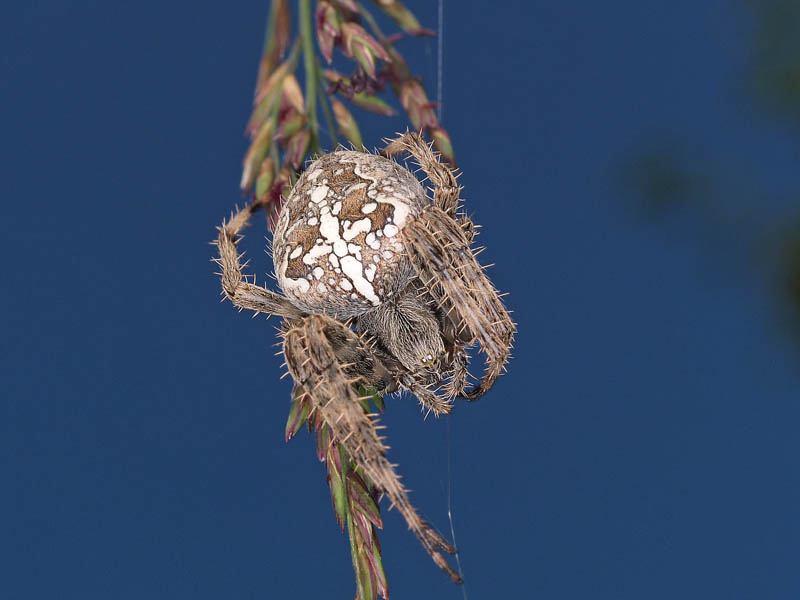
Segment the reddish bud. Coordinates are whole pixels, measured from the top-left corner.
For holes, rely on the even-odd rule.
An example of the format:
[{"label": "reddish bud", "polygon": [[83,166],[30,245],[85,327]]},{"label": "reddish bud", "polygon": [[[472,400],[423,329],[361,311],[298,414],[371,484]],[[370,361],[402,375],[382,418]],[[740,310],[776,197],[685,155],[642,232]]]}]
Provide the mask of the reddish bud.
[{"label": "reddish bud", "polygon": [[309,130],[304,128],[293,135],[289,138],[286,149],[286,160],[294,169],[299,169],[306,157],[311,140],[311,134]]},{"label": "reddish bud", "polygon": [[437,127],[438,123],[434,109],[435,105],[430,102],[427,97],[423,87],[420,82],[414,79],[409,79],[400,83],[398,92],[398,96],[402,105],[405,109],[408,115],[414,129],[421,130],[427,127]]},{"label": "reddish bud", "polygon": [[266,81],[257,88],[254,103],[255,106],[247,126],[246,131],[248,135],[254,135],[265,122],[275,101],[277,96],[283,89],[282,83],[284,78],[287,74],[290,66],[289,62],[284,62],[268,77]]},{"label": "reddish bud", "polygon": [[357,124],[348,110],[340,101],[332,98],[332,106],[334,115],[339,128],[339,132],[357,149],[363,149],[363,141]]},{"label": "reddish bud", "polygon": [[377,581],[377,591],[383,598],[388,599],[389,595],[387,581],[382,562],[381,551],[377,535],[373,528],[373,550],[370,563],[371,562]]},{"label": "reddish bud", "polygon": [[319,462],[325,462],[328,450],[328,447],[330,442],[328,428],[324,422],[322,423],[318,423],[316,429],[316,435],[317,455]]},{"label": "reddish bud", "polygon": [[306,116],[298,112],[294,108],[290,108],[282,112],[284,113],[279,117],[278,126],[274,138],[282,143],[287,140],[306,125]]},{"label": "reddish bud", "polygon": [[347,472],[347,489],[351,507],[353,511],[362,513],[366,519],[379,528],[383,528],[383,523],[381,517],[379,507],[370,494],[367,488],[365,481],[354,471]]},{"label": "reddish bud", "polygon": [[282,85],[282,98],[285,103],[301,113],[305,112],[303,95],[299,84],[294,74],[289,72],[283,80]]},{"label": "reddish bud", "polygon": [[390,56],[378,42],[358,24],[350,22],[344,22],[341,26],[345,51],[348,56],[355,59],[372,79],[376,79],[376,63],[378,59],[388,62],[392,61]]},{"label": "reddish bud", "polygon": [[285,438],[287,442],[292,438],[304,423],[308,417],[310,410],[310,399],[305,395],[297,400],[293,400],[289,416],[287,420],[285,434]]},{"label": "reddish bud", "polygon": [[443,128],[437,127],[430,127],[430,134],[433,140],[435,146],[440,153],[451,165],[455,165],[455,159],[451,141],[449,135]]},{"label": "reddish bud", "polygon": [[278,91],[283,79],[289,70],[290,64],[288,61],[281,64],[269,77],[257,91],[255,98],[255,103],[259,103],[265,99],[271,96]]},{"label": "reddish bud", "polygon": [[347,518],[348,512],[346,473],[346,463],[342,460],[340,448],[339,444],[332,444],[329,447],[326,463],[328,470],[328,479],[332,501],[337,520],[343,530]]},{"label": "reddish bud", "polygon": [[316,16],[316,33],[321,53],[328,63],[332,62],[333,48],[336,41],[341,38],[341,19],[337,10],[330,3],[325,0],[319,0],[317,5]]},{"label": "reddish bud", "polygon": [[374,0],[381,10],[389,16],[407,33],[414,35],[422,35],[431,36],[435,34],[432,31],[422,28],[419,22],[411,12],[400,2],[396,0]]},{"label": "reddish bud", "polygon": [[255,184],[255,194],[257,201],[266,202],[268,201],[271,188],[275,173],[275,168],[274,161],[269,156],[262,161]]},{"label": "reddish bud", "polygon": [[243,170],[240,185],[243,192],[247,193],[251,188],[257,172],[269,148],[272,137],[272,131],[271,122],[267,121],[261,128],[256,136],[253,140],[243,160]]}]

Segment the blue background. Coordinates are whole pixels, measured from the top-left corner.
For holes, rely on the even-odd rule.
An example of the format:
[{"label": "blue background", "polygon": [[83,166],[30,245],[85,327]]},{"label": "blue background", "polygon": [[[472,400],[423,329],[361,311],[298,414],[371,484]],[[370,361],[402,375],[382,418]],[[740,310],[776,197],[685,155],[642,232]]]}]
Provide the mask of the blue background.
[{"label": "blue background", "polygon": [[[800,594],[800,515],[798,354],[800,93],[791,66],[799,64],[800,15],[791,2],[450,2],[445,2],[444,117],[462,170],[467,206],[482,229],[483,255],[519,324],[515,358],[488,397],[473,405],[459,402],[450,420],[423,419],[413,398],[390,399],[385,417],[391,450],[421,512],[449,536],[451,511],[469,598],[797,598]],[[263,37],[267,0],[224,5],[218,2],[14,2],[0,8],[0,241],[2,245],[0,453],[0,598],[351,598],[355,590],[347,543],[335,524],[323,472],[307,433],[283,443],[290,387],[274,354],[276,320],[251,319],[220,303],[209,243],[215,227],[237,202],[244,130]],[[392,598],[462,598],[462,593],[431,562],[393,510],[381,535]],[[436,90],[436,41],[404,40],[398,46],[431,90]],[[366,118],[359,113],[368,146],[406,125],[402,119]],[[261,229],[253,227],[246,241],[260,280],[269,269]],[[423,24],[436,28],[436,3],[408,0]]]}]

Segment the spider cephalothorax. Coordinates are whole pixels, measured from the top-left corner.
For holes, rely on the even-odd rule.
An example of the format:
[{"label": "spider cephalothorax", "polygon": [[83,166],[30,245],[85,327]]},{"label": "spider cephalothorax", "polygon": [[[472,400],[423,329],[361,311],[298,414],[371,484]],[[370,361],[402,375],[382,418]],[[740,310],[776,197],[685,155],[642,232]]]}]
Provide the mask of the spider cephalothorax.
[{"label": "spider cephalothorax", "polygon": [[[368,385],[384,393],[404,389],[416,395],[424,407],[438,415],[449,412],[455,396],[474,399],[486,392],[503,369],[511,348],[515,326],[471,249],[475,226],[459,209],[459,189],[454,173],[440,162],[420,136],[409,132],[390,142],[381,155],[341,150],[322,156],[308,166],[283,204],[274,234],[273,257],[277,281],[285,297],[253,284],[243,278],[236,244],[239,233],[258,206],[250,205],[221,226],[218,241],[223,291],[238,307],[284,317],[283,348],[289,370],[295,382],[294,396],[308,398],[354,461],[399,510],[431,556],[454,580],[460,579],[437,550],[455,550],[418,517],[385,454],[386,449],[375,431],[375,422],[359,406],[359,385]],[[467,349],[477,342],[487,358],[487,370],[477,387],[467,390]],[[433,185],[432,199],[414,175],[387,157],[406,151],[416,159]]]}]

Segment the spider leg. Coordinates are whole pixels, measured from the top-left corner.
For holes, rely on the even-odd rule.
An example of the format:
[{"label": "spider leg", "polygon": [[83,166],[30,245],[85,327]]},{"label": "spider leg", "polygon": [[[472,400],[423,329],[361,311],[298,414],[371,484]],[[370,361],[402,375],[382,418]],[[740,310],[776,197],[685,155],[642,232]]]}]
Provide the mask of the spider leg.
[{"label": "spider leg", "polygon": [[457,174],[445,165],[440,162],[437,155],[419,133],[408,131],[393,140],[389,140],[382,154],[388,157],[404,152],[411,154],[428,177],[434,187],[434,204],[451,216],[455,217],[459,202],[459,195],[462,188],[457,184]]},{"label": "spider leg", "polygon": [[[359,380],[385,393],[392,393],[398,390],[395,373],[392,364],[387,365],[383,356],[375,352],[365,343],[365,339],[359,336],[345,324],[325,315],[317,315],[326,346],[332,353],[347,378],[353,381]],[[308,327],[307,323],[312,321],[310,316],[298,322],[292,320],[284,321],[282,325],[282,334],[285,340],[288,333],[299,328]],[[295,382],[302,381],[295,377]],[[286,363],[289,364],[289,356]]]},{"label": "spider leg", "polygon": [[433,412],[436,417],[450,413],[452,409],[452,399],[456,395],[447,393],[444,397],[439,395],[427,385],[409,373],[401,377],[400,381],[404,388],[408,390],[416,396],[422,406],[426,411],[426,417],[429,412]]},{"label": "spider leg", "polygon": [[322,315],[311,315],[287,323],[284,334],[284,352],[289,371],[295,380],[311,398],[312,410],[319,411],[334,437],[342,443],[353,461],[363,472],[388,498],[392,505],[397,508],[434,562],[448,574],[453,581],[461,583],[461,578],[446,561],[439,550],[454,554],[455,548],[435,532],[430,525],[421,519],[409,500],[407,491],[393,467],[385,457],[387,448],[378,435],[374,418],[364,412],[354,385],[360,381],[371,383],[367,378],[347,372],[348,364],[342,363],[332,338],[337,335],[344,339],[359,341],[358,337],[339,322]]},{"label": "spider leg", "polygon": [[454,398],[459,396],[463,397],[466,393],[467,380],[468,374],[466,353],[462,351],[457,351],[454,356],[452,364],[453,368],[453,373],[450,379],[444,387],[449,397]]},{"label": "spider leg", "polygon": [[459,322],[458,314],[449,300],[440,296],[438,303],[438,311],[442,325],[442,334],[451,364],[452,373],[444,388],[450,398],[464,397],[469,378],[468,365],[468,356],[464,348],[471,344],[474,338],[473,334],[467,325]]},{"label": "spider leg", "polygon": [[487,391],[502,372],[510,353],[515,327],[496,290],[486,276],[476,259],[465,234],[458,222],[436,206],[428,206],[417,219],[408,224],[404,230],[404,243],[409,256],[421,279],[434,294],[441,297],[443,306],[450,304],[450,315],[461,328],[468,328],[487,356],[487,371],[478,385],[471,390],[463,392],[463,396],[471,400],[475,399]]},{"label": "spider leg", "polygon": [[215,243],[217,247],[219,256],[213,260],[222,267],[221,278],[223,292],[238,308],[261,312],[288,318],[297,318],[305,314],[287,299],[272,291],[248,282],[242,272],[243,267],[237,247],[242,231],[253,214],[263,207],[263,203],[253,203],[248,205],[218,227],[219,234]]}]

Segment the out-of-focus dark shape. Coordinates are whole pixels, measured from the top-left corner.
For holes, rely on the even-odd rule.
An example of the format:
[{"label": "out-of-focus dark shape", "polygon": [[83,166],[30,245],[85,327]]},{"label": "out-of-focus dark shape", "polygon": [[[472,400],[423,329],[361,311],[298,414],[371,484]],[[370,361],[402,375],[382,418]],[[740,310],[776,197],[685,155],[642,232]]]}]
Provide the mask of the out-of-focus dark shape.
[{"label": "out-of-focus dark shape", "polygon": [[792,335],[798,349],[800,349],[800,213],[788,225],[784,225],[778,235],[779,240],[778,252],[773,254],[778,256],[779,261],[778,270],[778,291],[783,301],[783,314],[786,328]]},{"label": "out-of-focus dark shape", "polygon": [[648,217],[657,217],[669,212],[701,201],[701,191],[709,189],[705,177],[698,171],[698,167],[689,161],[684,150],[673,142],[663,141],[637,153],[625,166],[626,175],[632,184],[636,193],[638,208]]},{"label": "out-of-focus dark shape", "polygon": [[[750,170],[727,165],[716,156],[698,156],[688,150],[696,146],[689,131],[679,144],[658,139],[635,150],[624,166],[626,187],[634,192],[638,212],[650,219],[664,219],[679,212],[688,217],[675,225],[694,232],[694,239],[704,250],[727,258],[727,264],[742,272],[758,265],[759,272],[752,279],[762,285],[771,285],[776,299],[775,305],[782,314],[783,330],[790,334],[800,350],[800,213],[769,212],[781,203],[778,198],[766,196],[771,188],[768,174],[758,172],[755,160]],[[800,78],[800,0],[747,0],[746,5],[753,20],[752,37],[746,38],[750,51],[743,75],[747,85],[747,116],[758,110],[771,119],[794,125],[785,129],[800,139]],[[755,240],[767,240],[767,252],[753,260],[753,247],[764,249],[763,243],[751,244]]]},{"label": "out-of-focus dark shape", "polygon": [[793,121],[795,125],[800,125],[800,2],[796,0],[752,0],[748,3],[755,20],[750,77],[753,89],[758,97],[765,102],[769,111]]}]

